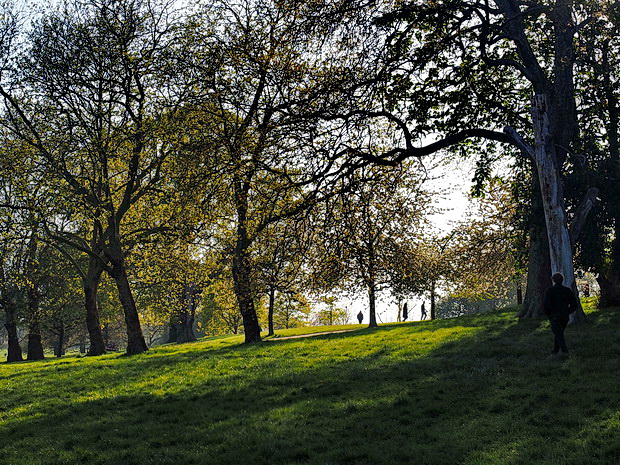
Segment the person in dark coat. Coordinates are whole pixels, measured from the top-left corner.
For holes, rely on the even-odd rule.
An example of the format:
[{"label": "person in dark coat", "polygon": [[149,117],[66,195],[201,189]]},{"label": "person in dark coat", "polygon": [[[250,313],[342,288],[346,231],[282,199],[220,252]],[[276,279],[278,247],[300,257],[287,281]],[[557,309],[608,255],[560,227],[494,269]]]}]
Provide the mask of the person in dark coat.
[{"label": "person in dark coat", "polygon": [[363,314],[361,310],[357,315],[357,318],[359,322],[359,324],[362,324],[363,318]]},{"label": "person in dark coat", "polygon": [[425,307],[425,303],[423,302],[421,306],[421,320],[425,320],[427,317],[427,313]]},{"label": "person in dark coat", "polygon": [[560,350],[564,354],[568,354],[568,349],[565,341],[564,332],[568,324],[570,314],[574,312],[577,308],[577,301],[573,291],[569,288],[562,285],[564,277],[561,273],[556,273],[551,277],[554,285],[546,291],[544,302],[544,310],[550,322],[552,331],[554,335],[554,346],[552,354],[556,355]]},{"label": "person in dark coat", "polygon": [[403,316],[403,321],[406,322],[408,318],[408,305],[406,301],[403,306],[402,312]]}]

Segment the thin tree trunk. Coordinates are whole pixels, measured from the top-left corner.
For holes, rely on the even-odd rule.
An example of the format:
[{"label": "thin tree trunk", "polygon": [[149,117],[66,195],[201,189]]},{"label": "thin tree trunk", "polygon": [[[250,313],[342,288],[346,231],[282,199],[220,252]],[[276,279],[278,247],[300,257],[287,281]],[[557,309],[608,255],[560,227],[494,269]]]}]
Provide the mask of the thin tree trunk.
[{"label": "thin tree trunk", "polygon": [[369,328],[377,327],[376,312],[376,293],[375,284],[372,280],[368,284],[369,308]]},{"label": "thin tree trunk", "polygon": [[64,353],[64,348],[63,350],[64,344],[64,324],[61,323],[60,327],[59,328],[57,336],[57,340],[54,347],[54,352],[56,357],[60,357],[65,354]]},{"label": "thin tree trunk", "polygon": [[435,283],[434,280],[431,284],[430,299],[430,318],[431,320],[435,320],[436,316],[436,298]]},{"label": "thin tree trunk", "polygon": [[271,286],[270,285],[269,292],[268,315],[268,336],[272,336],[275,334],[274,329],[274,317],[275,295],[275,287]]}]

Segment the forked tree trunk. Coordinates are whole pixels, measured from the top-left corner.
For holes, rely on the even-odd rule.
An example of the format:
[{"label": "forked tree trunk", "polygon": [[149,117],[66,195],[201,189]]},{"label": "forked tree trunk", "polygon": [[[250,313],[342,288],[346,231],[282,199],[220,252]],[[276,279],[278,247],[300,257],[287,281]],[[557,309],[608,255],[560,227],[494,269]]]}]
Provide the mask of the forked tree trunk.
[{"label": "forked tree trunk", "polygon": [[369,304],[369,328],[377,327],[376,310],[376,284],[372,281],[367,284],[368,288]]},{"label": "forked tree trunk", "polygon": [[[561,272],[564,277],[564,285],[570,288],[575,288],[572,245],[565,212],[562,183],[555,160],[555,148],[553,138],[550,131],[547,100],[545,94],[538,94],[534,96],[532,112],[535,141],[534,154],[537,167],[549,242],[551,273]],[[585,321],[584,311],[580,308],[571,315],[571,322]]]}]

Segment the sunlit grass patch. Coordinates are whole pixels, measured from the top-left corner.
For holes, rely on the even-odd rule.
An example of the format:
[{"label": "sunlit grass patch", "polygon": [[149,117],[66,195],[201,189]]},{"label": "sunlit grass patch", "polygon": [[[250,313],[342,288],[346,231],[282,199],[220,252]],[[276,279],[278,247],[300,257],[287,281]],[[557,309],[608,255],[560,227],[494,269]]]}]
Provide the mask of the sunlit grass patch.
[{"label": "sunlit grass patch", "polygon": [[[568,360],[547,359],[552,337],[545,321],[517,321],[512,310],[449,320],[388,324],[372,330],[362,325],[350,325],[354,331],[244,345],[242,337],[208,338],[190,344],[161,346],[133,358],[112,354],[94,358],[73,356],[30,363],[0,365],[0,453],[4,464],[99,464],[190,463],[324,464],[328,463],[527,464],[615,464],[618,460],[620,386],[617,380],[620,352],[617,335],[620,328],[619,310],[596,311],[587,307],[589,323],[567,329],[568,346],[575,351]],[[301,334],[308,329],[282,330],[281,336]],[[318,333],[343,328],[311,328]]]}]

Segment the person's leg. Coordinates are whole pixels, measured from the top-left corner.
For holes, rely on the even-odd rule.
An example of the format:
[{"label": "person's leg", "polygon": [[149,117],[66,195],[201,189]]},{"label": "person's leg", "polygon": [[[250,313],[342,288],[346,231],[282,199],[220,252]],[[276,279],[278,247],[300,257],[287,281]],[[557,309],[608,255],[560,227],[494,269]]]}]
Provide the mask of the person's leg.
[{"label": "person's leg", "polygon": [[564,332],[566,325],[563,320],[557,319],[550,320],[551,325],[551,329],[555,337],[554,348],[553,352],[556,353],[560,350],[564,353],[567,353],[568,351],[565,341]]},{"label": "person's leg", "polygon": [[560,319],[550,319],[551,329],[554,336],[554,346],[553,353],[557,354],[560,349],[563,352],[567,352],[567,350],[564,338],[564,328]]}]

